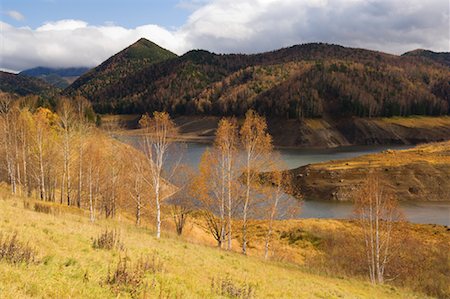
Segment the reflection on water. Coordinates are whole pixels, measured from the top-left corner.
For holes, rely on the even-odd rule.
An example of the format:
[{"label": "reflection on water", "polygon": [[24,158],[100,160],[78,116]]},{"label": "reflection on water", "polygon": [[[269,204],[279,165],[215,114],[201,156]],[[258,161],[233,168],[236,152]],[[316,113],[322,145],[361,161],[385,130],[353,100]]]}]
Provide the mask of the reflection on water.
[{"label": "reflection on water", "polygon": [[[366,154],[379,152],[388,149],[403,149],[409,147],[389,146],[353,146],[333,149],[320,149],[316,150],[300,149],[278,149],[281,157],[289,168],[294,168],[308,164],[340,159],[350,158]],[[400,205],[408,221],[419,223],[428,223],[445,225],[450,226],[450,202],[401,202]],[[342,219],[352,217],[352,204],[349,202],[325,201],[317,200],[307,200],[303,202],[301,211],[299,218],[327,218]],[[181,155],[181,162],[197,168],[202,154],[211,145],[199,143],[186,143],[178,146],[175,151],[177,156]],[[137,136],[117,136],[118,139],[134,146],[140,149],[141,137]],[[292,198],[293,204],[297,204],[297,200]]]},{"label": "reflection on water", "polygon": [[[450,226],[450,202],[401,202],[400,205],[402,211],[406,217],[406,220],[416,223],[431,224],[437,224]],[[352,213],[353,207],[350,202],[342,202],[313,200],[307,200],[303,202],[302,211],[299,218],[325,218],[344,219],[353,217]]]}]

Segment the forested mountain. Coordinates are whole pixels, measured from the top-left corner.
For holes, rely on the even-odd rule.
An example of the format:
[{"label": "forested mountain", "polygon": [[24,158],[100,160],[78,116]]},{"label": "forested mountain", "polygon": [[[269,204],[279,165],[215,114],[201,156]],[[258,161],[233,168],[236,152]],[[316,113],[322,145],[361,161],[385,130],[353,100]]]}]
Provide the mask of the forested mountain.
[{"label": "forested mountain", "polygon": [[18,74],[20,75],[24,75],[39,78],[54,86],[58,88],[65,88],[69,86],[74,81],[90,69],[86,67],[68,68],[57,68],[39,67],[28,69],[23,71]]},{"label": "forested mountain", "polygon": [[428,50],[421,49],[417,49],[409,52],[404,53],[402,56],[411,56],[427,58],[443,64],[449,66],[450,66],[450,52],[435,52]]},{"label": "forested mountain", "polygon": [[74,93],[74,91],[79,91],[85,95],[89,95],[89,98],[94,101],[98,94],[104,93],[104,90],[113,85],[120,85],[122,80],[147,66],[176,57],[177,55],[167,50],[162,48],[148,40],[142,38],[125,49],[111,57],[97,67],[92,69],[76,80],[72,85],[67,88],[66,93]]},{"label": "forested mountain", "polygon": [[[220,55],[201,50],[191,51],[180,57],[156,63],[132,63],[132,71],[124,72],[124,65],[130,65],[129,61],[116,58],[123,56],[122,52],[111,58],[97,68],[75,81],[65,92],[69,94],[78,91],[91,100],[97,112],[130,113],[139,113],[156,110],[165,110],[174,114],[243,115],[250,107],[270,117],[297,119],[308,117],[364,116],[363,117],[404,115],[444,115],[449,113],[450,99],[449,68],[428,58],[417,57],[413,55],[397,56],[379,52],[318,43],[295,46],[261,54],[247,55],[238,54]],[[105,69],[109,77],[117,80],[106,80],[101,69]]]},{"label": "forested mountain", "polygon": [[58,91],[56,88],[42,80],[37,78],[15,74],[6,72],[0,71],[0,91],[13,94],[16,94],[20,96],[35,95],[45,95],[47,96],[56,94]]}]

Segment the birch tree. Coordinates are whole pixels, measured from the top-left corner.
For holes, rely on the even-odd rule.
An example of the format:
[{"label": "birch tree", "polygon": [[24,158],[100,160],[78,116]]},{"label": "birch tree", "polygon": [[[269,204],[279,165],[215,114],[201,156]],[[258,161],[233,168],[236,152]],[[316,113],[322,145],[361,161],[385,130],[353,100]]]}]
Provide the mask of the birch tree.
[{"label": "birch tree", "polygon": [[5,160],[8,177],[11,185],[11,191],[14,195],[16,192],[16,185],[15,170],[13,158],[14,156],[12,152],[12,134],[11,130],[12,124],[11,116],[13,107],[13,100],[10,95],[5,93],[0,93],[0,113],[2,128],[2,136],[3,144],[5,155]]},{"label": "birch tree", "polygon": [[391,248],[392,242],[392,233],[395,228],[396,222],[401,220],[402,216],[399,210],[397,201],[393,194],[388,191],[379,177],[371,172],[356,194],[354,200],[355,204],[354,211],[357,217],[363,233],[367,260],[368,270],[370,280],[373,284],[384,283],[385,279],[386,268],[393,257]]},{"label": "birch tree", "polygon": [[139,155],[131,157],[133,165],[133,170],[130,174],[130,181],[131,187],[130,194],[134,201],[135,211],[135,222],[136,226],[141,226],[141,217],[143,213],[144,203],[145,188],[150,188],[146,184],[145,177],[147,174],[147,169],[144,161]]},{"label": "birch tree", "polygon": [[154,112],[153,117],[146,115],[142,117],[139,123],[143,127],[145,132],[144,141],[144,150],[148,161],[150,173],[150,179],[156,206],[156,237],[160,239],[161,229],[161,195],[164,181],[163,178],[163,171],[166,164],[169,148],[172,143],[171,139],[177,132],[175,124],[170,118],[169,114],[165,112]]},{"label": "birch tree", "polygon": [[249,210],[252,203],[251,192],[252,190],[258,182],[258,176],[259,172],[264,171],[268,160],[268,156],[272,151],[272,139],[270,135],[267,131],[267,124],[265,118],[258,115],[253,110],[249,110],[246,114],[245,120],[240,130],[240,138],[242,146],[244,159],[243,172],[243,180],[245,188],[244,200],[242,214],[242,252],[245,256],[247,252],[248,232],[248,226]]},{"label": "birch tree", "polygon": [[60,104],[58,108],[58,113],[60,121],[59,123],[62,134],[62,141],[63,163],[63,170],[61,182],[61,204],[63,201],[64,193],[66,193],[67,205],[71,205],[71,193],[72,189],[71,170],[71,159],[72,147],[71,143],[74,131],[74,127],[75,113],[74,109],[72,105],[68,99],[61,99]]},{"label": "birch tree", "polygon": [[171,208],[172,218],[176,229],[177,235],[181,236],[186,225],[189,215],[193,210],[195,206],[193,189],[193,184],[195,176],[195,173],[193,169],[187,165],[181,165],[178,169],[176,173],[171,180],[171,183],[175,186],[176,190],[167,200],[166,202]]},{"label": "birch tree", "polygon": [[[237,182],[238,176],[237,166],[238,160],[237,156],[238,152],[238,128],[236,120],[235,118],[230,119],[224,118],[220,120],[217,131],[214,146],[218,153],[220,162],[221,190],[221,202],[220,213],[223,225],[227,224],[227,228],[223,227],[222,230],[223,235],[227,230],[227,250],[232,250],[232,230],[233,216],[236,203],[238,184]],[[221,236],[225,239],[225,235]]]},{"label": "birch tree", "polygon": [[23,177],[23,189],[29,197],[31,195],[32,191],[30,179],[30,152],[31,144],[30,146],[31,133],[33,126],[33,116],[27,108],[25,108],[20,111],[20,119],[18,127],[19,127],[19,136],[22,145],[21,150],[22,167]]},{"label": "birch tree", "polygon": [[89,130],[89,124],[86,118],[86,109],[90,106],[89,102],[85,98],[80,96],[76,96],[74,100],[77,116],[76,123],[77,142],[78,162],[78,179],[77,202],[77,207],[81,207],[82,200],[83,178],[83,158],[85,147],[85,135],[87,135]]},{"label": "birch tree", "polygon": [[292,188],[291,181],[291,175],[281,169],[287,169],[287,168],[279,157],[274,157],[271,171],[268,177],[270,183],[265,189],[264,195],[266,203],[265,203],[267,215],[267,230],[265,236],[264,257],[267,261],[269,257],[270,248],[273,237],[273,226],[274,222],[277,218],[288,219],[292,217],[298,217],[301,207],[301,203],[297,198],[294,200],[290,200],[289,192]]},{"label": "birch tree", "polygon": [[224,186],[224,179],[221,165],[220,156],[216,150],[212,149],[213,150],[206,150],[202,155],[199,167],[199,173],[193,185],[195,195],[201,204],[202,215],[205,221],[207,230],[217,242],[217,246],[221,248],[225,239],[225,231],[226,227],[225,223],[224,206],[225,193]]}]

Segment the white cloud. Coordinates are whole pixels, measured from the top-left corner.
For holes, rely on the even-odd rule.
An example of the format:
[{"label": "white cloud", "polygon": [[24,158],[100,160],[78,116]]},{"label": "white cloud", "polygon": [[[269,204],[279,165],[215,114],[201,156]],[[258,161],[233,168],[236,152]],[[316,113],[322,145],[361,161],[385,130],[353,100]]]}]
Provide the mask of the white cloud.
[{"label": "white cloud", "polygon": [[425,48],[437,51],[449,51],[449,9],[447,1],[436,0],[327,0],[186,0],[179,3],[194,9],[185,24],[178,29],[170,30],[154,24],[145,25],[134,28],[126,28],[110,23],[100,26],[94,26],[80,20],[61,20],[47,23],[35,29],[25,27],[19,28],[0,22],[2,46],[0,60],[0,67],[15,70],[19,70],[40,65],[57,67],[76,66],[94,66],[142,37],[147,38],[179,55],[188,50],[201,48],[221,53],[239,52],[252,53],[276,49],[281,47],[310,42],[325,42],[372,49],[398,54],[417,48]]},{"label": "white cloud", "polygon": [[61,67],[82,66],[96,66],[109,57],[143,37],[151,40],[163,47],[176,51],[178,46],[174,34],[156,25],[147,25],[129,29],[118,26],[91,26],[80,20],[62,20],[55,22],[47,23],[36,29],[25,27],[18,28],[0,21],[1,46],[0,67],[5,69],[20,70],[37,66]]},{"label": "white cloud", "polygon": [[88,25],[86,22],[78,20],[68,19],[66,20],[61,20],[54,22],[47,22],[43,25],[37,28],[36,27],[36,31],[66,31],[70,31],[82,28],[86,28]]},{"label": "white cloud", "polygon": [[216,0],[193,12],[183,29],[186,33],[186,39],[191,46],[210,49],[219,52],[255,52],[275,49],[279,47],[308,42],[326,42],[373,49],[395,53],[399,53],[420,47],[449,52],[449,7],[447,1],[437,0],[292,0],[242,0],[238,1]]},{"label": "white cloud", "polygon": [[17,21],[21,21],[25,19],[25,18],[20,12],[12,10],[8,11],[7,10],[7,15]]}]

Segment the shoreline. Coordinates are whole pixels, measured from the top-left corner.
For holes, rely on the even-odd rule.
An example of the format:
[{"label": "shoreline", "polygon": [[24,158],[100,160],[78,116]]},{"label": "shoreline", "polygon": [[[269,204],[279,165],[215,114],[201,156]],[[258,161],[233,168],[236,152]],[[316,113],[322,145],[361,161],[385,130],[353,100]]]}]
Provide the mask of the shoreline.
[{"label": "shoreline", "polygon": [[[294,146],[278,145],[274,144],[274,149],[279,150],[318,150],[326,152],[327,151],[338,151],[348,149],[354,149],[361,148],[359,149],[371,148],[375,149],[378,148],[391,147],[397,150],[406,149],[425,144],[427,143],[406,144],[390,143],[388,144],[350,144],[331,146],[327,147],[321,146],[308,146],[302,145]],[[204,144],[212,145],[214,142],[215,136],[194,136],[187,134],[182,135],[178,136],[171,136],[169,137],[172,141],[177,142],[182,142]],[[111,131],[105,130],[110,134],[114,135],[127,136],[135,136],[139,137],[144,136],[144,134],[141,129],[120,129]]]}]

